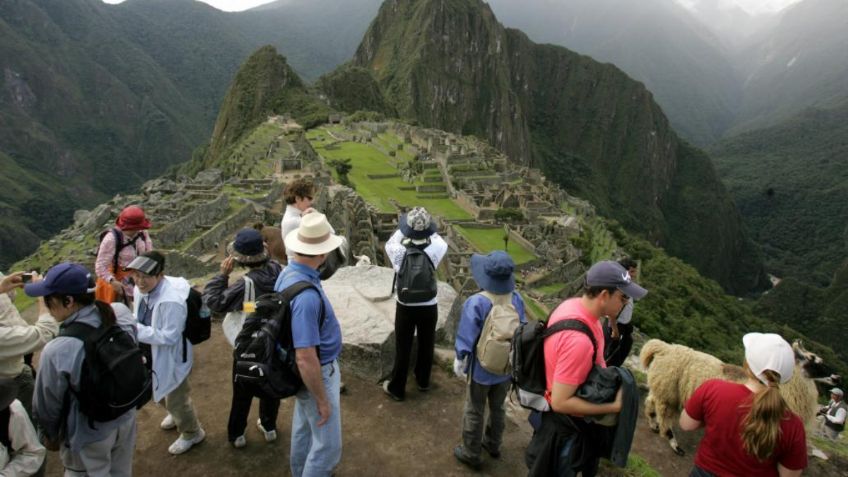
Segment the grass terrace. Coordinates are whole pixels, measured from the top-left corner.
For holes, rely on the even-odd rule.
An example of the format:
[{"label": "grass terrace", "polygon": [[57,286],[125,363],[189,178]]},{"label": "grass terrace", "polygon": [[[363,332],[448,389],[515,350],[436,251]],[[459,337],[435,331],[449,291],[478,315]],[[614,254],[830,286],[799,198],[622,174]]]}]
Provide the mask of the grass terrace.
[{"label": "grass terrace", "polygon": [[[368,178],[372,175],[382,175],[399,174],[397,158],[392,158],[371,145],[351,142],[339,142],[328,148],[329,143],[335,142],[325,129],[307,131],[307,138],[318,153],[328,160],[335,159],[350,159],[352,167],[349,177],[357,192],[383,212],[393,212],[397,210],[392,201],[402,206],[412,207],[418,205],[426,207],[432,214],[448,219],[471,219],[470,215],[450,199],[431,197],[436,194],[419,193],[412,188],[419,185],[439,185],[439,183],[424,183],[421,177],[411,183],[404,181],[400,176],[377,179]],[[395,139],[395,144],[400,143]]]},{"label": "grass terrace", "polygon": [[[470,228],[459,226],[455,226],[456,230],[480,252],[485,254],[495,250],[504,250],[504,245],[503,237],[505,232],[502,228],[482,229]],[[536,257],[532,252],[511,239],[508,244],[508,252],[516,264],[522,264],[534,260]]]}]

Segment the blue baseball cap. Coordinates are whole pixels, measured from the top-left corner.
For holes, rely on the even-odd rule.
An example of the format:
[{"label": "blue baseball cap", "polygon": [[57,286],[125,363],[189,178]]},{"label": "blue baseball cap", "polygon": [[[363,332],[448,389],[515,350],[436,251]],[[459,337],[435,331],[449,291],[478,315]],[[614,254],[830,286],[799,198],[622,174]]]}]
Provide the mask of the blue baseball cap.
[{"label": "blue baseball cap", "polygon": [[83,266],[75,263],[65,262],[57,265],[49,269],[42,281],[25,285],[24,290],[25,294],[32,297],[38,297],[56,294],[78,295],[88,293],[94,293],[94,288],[90,288],[91,276],[90,272]]},{"label": "blue baseball cap", "polygon": [[513,291],[515,287],[514,273],[515,267],[513,260],[505,251],[494,251],[486,255],[474,254],[471,256],[470,265],[472,275],[477,284],[484,290],[496,294],[505,294]]},{"label": "blue baseball cap", "polygon": [[627,269],[617,262],[613,261],[602,261],[593,265],[588,271],[586,275],[586,282],[588,286],[613,287],[619,290],[624,294],[633,299],[638,300],[644,297],[649,292],[634,282],[633,282]]}]

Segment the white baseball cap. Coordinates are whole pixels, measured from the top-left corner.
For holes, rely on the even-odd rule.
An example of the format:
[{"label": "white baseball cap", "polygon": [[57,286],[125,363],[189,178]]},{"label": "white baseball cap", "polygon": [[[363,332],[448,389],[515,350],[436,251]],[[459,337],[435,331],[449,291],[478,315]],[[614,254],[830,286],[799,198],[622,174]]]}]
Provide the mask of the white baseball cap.
[{"label": "white baseball cap", "polygon": [[762,376],[763,371],[770,370],[776,372],[780,377],[780,384],[787,383],[791,379],[795,365],[795,357],[791,346],[779,335],[771,333],[749,333],[743,336],[743,342],[745,350],[745,358],[748,365],[755,376],[765,384],[769,384]]}]

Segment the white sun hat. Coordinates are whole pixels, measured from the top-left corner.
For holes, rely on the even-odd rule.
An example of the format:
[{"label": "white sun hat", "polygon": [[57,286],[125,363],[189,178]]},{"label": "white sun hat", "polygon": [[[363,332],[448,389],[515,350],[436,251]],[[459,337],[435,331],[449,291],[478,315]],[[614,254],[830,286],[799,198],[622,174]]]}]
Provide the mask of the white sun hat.
[{"label": "white sun hat", "polygon": [[286,235],[284,242],[287,250],[304,255],[320,255],[329,253],[339,247],[344,242],[342,238],[332,233],[332,229],[324,214],[318,212],[314,212],[303,216],[299,227]]}]

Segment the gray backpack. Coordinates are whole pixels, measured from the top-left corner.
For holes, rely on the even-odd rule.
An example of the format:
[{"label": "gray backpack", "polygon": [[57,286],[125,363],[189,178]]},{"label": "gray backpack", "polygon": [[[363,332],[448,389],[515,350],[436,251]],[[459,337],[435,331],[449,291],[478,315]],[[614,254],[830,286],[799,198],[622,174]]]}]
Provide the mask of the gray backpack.
[{"label": "gray backpack", "polygon": [[520,323],[519,313],[512,303],[512,293],[497,295],[484,291],[479,293],[488,299],[493,305],[486,319],[476,346],[476,356],[479,363],[485,370],[498,375],[509,375],[511,370],[509,358],[512,338]]}]

